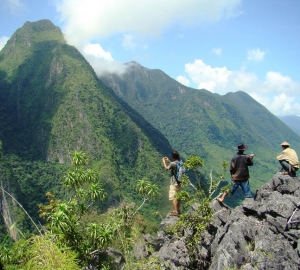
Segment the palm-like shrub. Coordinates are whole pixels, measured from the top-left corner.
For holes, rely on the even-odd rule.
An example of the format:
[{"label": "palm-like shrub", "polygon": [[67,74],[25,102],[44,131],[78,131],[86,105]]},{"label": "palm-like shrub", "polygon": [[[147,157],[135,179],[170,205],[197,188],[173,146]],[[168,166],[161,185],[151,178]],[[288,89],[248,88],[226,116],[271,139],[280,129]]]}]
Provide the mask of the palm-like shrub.
[{"label": "palm-like shrub", "polygon": [[49,193],[46,194],[49,202],[48,205],[40,205],[40,216],[46,220],[46,226],[49,231],[56,236],[57,243],[64,244],[77,254],[77,257],[80,262],[85,263],[91,259],[93,254],[105,251],[109,245],[113,244],[119,248],[125,253],[132,246],[131,239],[136,222],[135,216],[147,200],[154,198],[158,195],[159,191],[157,185],[153,184],[146,178],[138,181],[136,190],[143,197],[143,201],[137,209],[132,203],[122,203],[119,207],[109,209],[107,213],[102,214],[101,216],[97,215],[92,222],[87,222],[83,219],[93,210],[93,205],[96,200],[103,200],[107,194],[98,182],[97,174],[93,171],[87,168],[88,160],[83,152],[74,152],[72,161],[73,169],[67,173],[64,179],[64,185],[70,189],[70,196],[68,200],[64,201],[56,200],[53,194]]},{"label": "palm-like shrub", "polygon": [[[103,200],[107,194],[100,184],[96,173],[88,168],[88,160],[83,152],[78,151],[73,153],[72,168],[63,179],[64,185],[67,189],[67,195],[64,200],[55,199],[55,195],[49,192],[45,194],[49,203],[45,205],[39,205],[39,214],[46,222],[45,227],[36,229],[40,234],[27,239],[22,239],[10,246],[5,243],[1,244],[0,261],[8,269],[77,269],[81,266],[86,265],[95,255],[105,251],[109,245],[121,250],[128,261],[131,259],[129,253],[139,235],[145,219],[136,213],[140,210],[147,200],[156,198],[159,192],[157,185],[151,183],[148,179],[144,178],[138,181],[136,190],[143,198],[142,203],[137,207],[132,203],[122,202],[118,207],[109,209],[106,213],[99,215],[93,206],[96,200]],[[102,262],[99,255],[99,265],[109,265],[109,263]]]},{"label": "palm-like shrub", "polygon": [[40,216],[46,220],[46,226],[49,231],[57,236],[57,241],[66,245],[76,253],[79,260],[83,262],[87,261],[92,253],[95,249],[100,251],[105,249],[113,237],[113,230],[105,230],[104,224],[86,224],[82,218],[92,210],[92,207],[96,200],[101,200],[105,198],[106,193],[99,183],[97,175],[95,172],[87,168],[88,160],[85,154],[81,151],[73,152],[73,157],[72,161],[73,169],[68,172],[64,178],[64,184],[67,188],[71,188],[69,200],[63,201],[55,200],[54,195],[49,193],[47,194],[49,205],[40,205]]}]

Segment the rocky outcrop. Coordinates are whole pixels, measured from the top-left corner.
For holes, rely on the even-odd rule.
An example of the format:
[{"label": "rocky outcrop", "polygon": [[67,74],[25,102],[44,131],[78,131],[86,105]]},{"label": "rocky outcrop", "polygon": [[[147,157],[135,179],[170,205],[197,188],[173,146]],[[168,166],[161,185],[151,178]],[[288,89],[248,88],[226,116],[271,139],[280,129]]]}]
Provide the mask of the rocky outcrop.
[{"label": "rocky outcrop", "polygon": [[257,269],[300,269],[300,208],[300,178],[276,173],[270,182],[264,185],[257,191],[254,199],[245,199],[242,205],[232,209],[224,204],[214,200],[211,205],[214,211],[213,220],[199,241],[197,248],[191,253],[187,248],[187,238],[192,231],[184,231],[183,236],[179,238],[166,232],[165,227],[176,222],[177,217],[167,217],[161,224],[161,230],[156,237],[146,236],[134,252],[137,259],[145,258],[154,256],[160,260],[161,269],[208,269],[212,270],[231,269],[242,269],[246,270]]},{"label": "rocky outcrop", "polygon": [[[105,251],[101,252],[97,252],[93,254],[91,260],[87,263],[89,264],[81,269],[83,270],[93,270],[104,269],[117,270],[121,270],[125,269],[125,260],[123,255],[120,251],[113,248],[109,248]],[[109,268],[103,267],[104,266],[98,263],[101,262],[105,262],[109,263]]]}]

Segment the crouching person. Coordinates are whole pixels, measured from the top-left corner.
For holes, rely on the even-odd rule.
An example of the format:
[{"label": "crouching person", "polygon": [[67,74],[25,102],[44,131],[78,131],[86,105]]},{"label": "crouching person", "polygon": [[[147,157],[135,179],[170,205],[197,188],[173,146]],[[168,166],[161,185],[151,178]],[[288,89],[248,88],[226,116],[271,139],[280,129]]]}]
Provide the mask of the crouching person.
[{"label": "crouching person", "polygon": [[299,168],[299,163],[297,153],[291,148],[289,143],[285,141],[281,144],[282,150],[282,152],[276,156],[282,168],[282,170],[281,168],[282,174],[288,174],[291,176],[296,176],[296,172]]}]

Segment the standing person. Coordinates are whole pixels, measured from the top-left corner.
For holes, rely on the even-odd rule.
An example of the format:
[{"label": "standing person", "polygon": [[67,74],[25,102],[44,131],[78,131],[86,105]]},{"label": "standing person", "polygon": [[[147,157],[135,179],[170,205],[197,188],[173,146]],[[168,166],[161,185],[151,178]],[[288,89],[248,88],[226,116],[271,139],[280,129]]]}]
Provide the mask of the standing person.
[{"label": "standing person", "polygon": [[[168,157],[163,157],[162,160],[163,165],[165,170],[169,170],[171,173],[170,183],[169,196],[169,200],[172,201],[173,209],[174,210],[169,213],[173,216],[178,216],[180,212],[179,210],[180,208],[180,201],[175,198],[175,196],[180,190],[180,184],[176,179],[176,162],[180,162],[180,157],[178,152],[174,150],[171,154],[171,157],[173,161],[171,162]],[[166,162],[170,164],[167,165]]]},{"label": "standing person", "polygon": [[[244,143],[240,143],[237,148],[238,152],[237,153],[231,160],[230,164],[231,182],[233,185],[230,191],[229,192],[232,196],[234,193],[238,188],[240,186],[242,189],[246,198],[252,198],[252,194],[250,190],[249,178],[250,178],[248,166],[252,166],[253,164],[253,160],[254,154],[247,155],[243,152],[248,149],[248,146],[243,144]],[[224,192],[221,198],[216,198],[219,202],[223,202],[228,193]]]},{"label": "standing person", "polygon": [[277,159],[278,159],[283,171],[282,174],[288,174],[292,176],[296,176],[296,172],[299,168],[299,163],[297,153],[291,148],[289,143],[285,141],[286,142],[281,143],[282,149],[283,151],[279,154],[277,155]]}]

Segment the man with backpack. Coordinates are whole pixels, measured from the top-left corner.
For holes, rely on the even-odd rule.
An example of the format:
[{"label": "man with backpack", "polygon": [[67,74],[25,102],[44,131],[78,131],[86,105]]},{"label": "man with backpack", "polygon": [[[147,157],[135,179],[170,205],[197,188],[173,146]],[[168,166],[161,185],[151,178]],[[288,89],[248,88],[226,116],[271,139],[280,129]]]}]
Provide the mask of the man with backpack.
[{"label": "man with backpack", "polygon": [[[238,151],[236,155],[232,158],[230,163],[231,183],[233,184],[229,192],[232,196],[239,186],[241,187],[243,191],[246,198],[252,198],[252,194],[250,190],[249,178],[250,178],[248,166],[252,166],[253,164],[253,160],[254,154],[250,154],[249,156],[245,154],[244,155],[244,151],[248,149],[248,146],[243,144],[244,143],[239,143],[237,149]],[[222,202],[224,200],[228,193],[224,192],[221,198],[216,198],[217,201]]]},{"label": "man with backpack", "polygon": [[[183,163],[180,161],[180,157],[178,152],[174,150],[171,154],[172,161],[170,161],[168,157],[163,157],[162,160],[163,165],[165,170],[170,171],[171,173],[170,183],[169,196],[169,200],[172,201],[173,209],[174,210],[170,212],[170,215],[174,216],[178,216],[180,213],[180,201],[175,198],[175,195],[180,191],[180,187],[181,187],[180,183],[177,178],[176,180],[176,176],[178,173],[178,165]],[[169,163],[168,165],[165,163]]]}]

